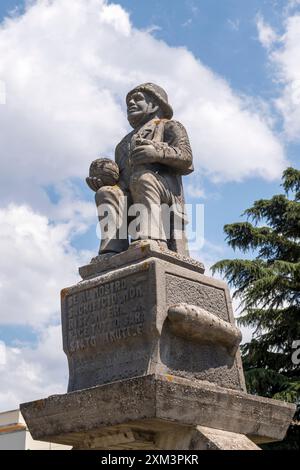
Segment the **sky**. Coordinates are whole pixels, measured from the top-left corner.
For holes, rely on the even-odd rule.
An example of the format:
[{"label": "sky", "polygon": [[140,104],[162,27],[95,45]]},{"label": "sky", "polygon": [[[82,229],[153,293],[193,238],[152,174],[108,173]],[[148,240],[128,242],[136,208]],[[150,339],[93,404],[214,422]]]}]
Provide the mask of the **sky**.
[{"label": "sky", "polygon": [[[66,358],[62,351],[59,296],[60,290],[79,281],[78,267],[88,262],[97,253],[99,241],[96,234],[97,222],[93,195],[85,183],[90,162],[100,156],[113,157],[115,144],[130,130],[126,119],[124,98],[127,91],[139,83],[154,81],[165,88],[175,112],[174,117],[184,124],[189,134],[193,150],[195,172],[184,179],[186,203],[204,205],[204,245],[192,253],[209,268],[216,260],[238,256],[225,244],[224,224],[243,220],[240,214],[255,201],[281,192],[281,174],[288,165],[299,168],[300,132],[300,0],[197,0],[121,0],[114,2],[103,0],[34,0],[30,1],[2,0],[0,4],[0,367],[0,411],[17,407],[19,403],[66,391],[68,374]],[[246,330],[244,340],[250,337]]]}]

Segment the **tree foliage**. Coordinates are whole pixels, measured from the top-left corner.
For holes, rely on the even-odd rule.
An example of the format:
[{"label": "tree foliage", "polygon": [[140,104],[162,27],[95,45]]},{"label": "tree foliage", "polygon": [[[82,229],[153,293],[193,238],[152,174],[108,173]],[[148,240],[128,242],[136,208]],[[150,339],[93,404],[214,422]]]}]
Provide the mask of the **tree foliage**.
[{"label": "tree foliage", "polygon": [[[284,194],[275,195],[270,199],[262,199],[254,202],[253,206],[242,214],[247,217],[247,221],[224,226],[227,243],[235,250],[240,250],[243,254],[251,254],[252,258],[226,259],[215,264],[212,269],[223,274],[235,291],[234,296],[240,299],[241,314],[238,320],[240,325],[251,327],[254,331],[253,339],[241,347],[247,384],[250,393],[281,399],[299,404],[300,400],[300,367],[292,359],[294,342],[300,339],[300,171],[289,167],[283,174],[283,184]],[[295,419],[300,419],[300,407]]]}]

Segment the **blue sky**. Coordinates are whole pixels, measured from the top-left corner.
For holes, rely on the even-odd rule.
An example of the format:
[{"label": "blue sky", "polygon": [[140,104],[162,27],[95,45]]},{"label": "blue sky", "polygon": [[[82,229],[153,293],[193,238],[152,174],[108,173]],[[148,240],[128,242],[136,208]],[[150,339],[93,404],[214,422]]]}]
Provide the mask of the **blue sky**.
[{"label": "blue sky", "polygon": [[[300,5],[299,0],[189,0],[115,1],[116,7],[103,0],[55,0],[52,6],[45,1],[33,2],[25,13],[22,1],[2,0],[0,7],[0,22],[8,15],[12,18],[0,29],[0,51],[4,51],[0,65],[0,79],[6,86],[7,104],[0,106],[2,149],[3,156],[0,171],[0,221],[2,225],[2,249],[5,259],[0,266],[0,299],[2,303],[0,322],[0,366],[12,369],[21,355],[27,363],[16,370],[0,392],[0,407],[13,406],[14,401],[34,398],[29,394],[64,390],[67,372],[65,361],[61,359],[59,301],[59,289],[78,281],[77,266],[88,261],[98,248],[93,196],[84,181],[90,161],[101,153],[111,157],[114,147],[127,130],[123,98],[128,88],[140,80],[155,80],[167,88],[177,118],[185,124],[192,140],[195,162],[195,174],[185,179],[186,202],[205,204],[205,246],[196,254],[208,265],[221,258],[236,256],[224,243],[223,225],[240,220],[241,213],[257,199],[266,198],[281,191],[280,174],[287,164],[298,167],[300,125],[298,92],[300,80]],[[18,393],[10,393],[15,379],[25,384]],[[48,353],[56,348],[58,352],[52,356]],[[38,351],[41,360],[35,364]],[[58,360],[60,372],[56,378]]]},{"label": "blue sky", "polygon": [[[183,46],[187,48],[206,65],[225,78],[238,92],[261,97],[267,100],[273,100],[278,92],[278,86],[275,82],[267,58],[267,53],[258,40],[256,18],[258,14],[266,18],[279,33],[283,31],[283,15],[287,5],[287,0],[253,0],[249,1],[233,0],[186,0],[142,2],[138,0],[120,0],[120,4],[129,11],[133,22],[139,28],[157,27],[152,34],[173,46]],[[240,216],[244,210],[252,204],[255,199],[266,198],[281,190],[279,180],[268,183],[257,178],[251,178],[247,181],[213,184],[208,180],[204,180],[205,189],[213,196],[205,199],[205,236],[214,244],[222,244],[224,251],[224,257],[233,257],[232,251],[223,246],[224,235],[222,227],[227,223],[240,220]],[[287,149],[287,155],[292,165],[297,165],[300,145],[289,145]],[[280,117],[276,131],[281,132]]]},{"label": "blue sky", "polygon": [[[259,97],[271,101],[278,93],[278,86],[275,82],[267,58],[267,53],[258,40],[256,17],[259,13],[266,18],[278,32],[283,30],[282,18],[287,4],[287,0],[252,0],[248,2],[237,0],[174,0],[143,2],[139,0],[122,0],[117,3],[124,7],[129,13],[134,26],[145,30],[153,28],[153,35],[173,46],[182,46],[188,49],[206,65],[229,82],[233,88],[240,93]],[[205,202],[205,236],[213,243],[222,245],[227,257],[232,254],[223,244],[224,237],[222,228],[224,224],[238,220],[240,215],[255,199],[268,197],[281,190],[279,180],[267,182],[257,178],[250,178],[241,182],[219,183],[211,183],[209,179],[203,177],[202,181],[209,196],[200,202]],[[24,2],[12,0],[4,0],[1,4],[0,10],[1,18],[16,7],[22,9]],[[94,229],[86,236],[76,240],[80,247],[96,248],[97,243],[94,239]],[[287,148],[287,154],[291,164],[297,164],[299,145],[290,144]],[[276,116],[279,121],[275,128],[280,134],[281,130],[280,116]],[[91,196],[83,184],[82,188],[87,198]]]}]

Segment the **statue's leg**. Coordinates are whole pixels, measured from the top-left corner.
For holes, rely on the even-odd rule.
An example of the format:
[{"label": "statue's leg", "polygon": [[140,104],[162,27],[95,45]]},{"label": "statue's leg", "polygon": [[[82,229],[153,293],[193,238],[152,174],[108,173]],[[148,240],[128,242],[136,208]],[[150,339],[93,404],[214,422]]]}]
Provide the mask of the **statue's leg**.
[{"label": "statue's leg", "polygon": [[[130,190],[133,204],[129,212],[131,216],[135,216],[133,210],[139,214],[136,218],[138,229],[139,229],[135,237],[131,229],[129,229],[132,238],[141,239],[148,239],[161,240],[165,242],[168,240],[169,232],[166,222],[168,218],[166,214],[172,202],[172,196],[166,181],[162,176],[148,170],[141,172],[137,172],[132,175],[130,181]],[[131,222],[130,226],[135,226]]]},{"label": "statue's leg", "polygon": [[119,186],[115,185],[116,186],[104,186],[97,191],[95,197],[98,213],[98,218],[100,223],[101,235],[101,240],[99,254],[110,253],[118,253],[124,251],[128,248],[127,223],[127,196]]}]

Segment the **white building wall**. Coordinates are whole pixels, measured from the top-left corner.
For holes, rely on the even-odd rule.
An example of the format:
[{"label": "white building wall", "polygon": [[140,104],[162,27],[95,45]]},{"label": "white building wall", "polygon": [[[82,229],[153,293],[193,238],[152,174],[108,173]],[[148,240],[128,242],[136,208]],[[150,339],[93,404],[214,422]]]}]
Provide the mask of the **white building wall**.
[{"label": "white building wall", "polygon": [[47,442],[37,441],[33,439],[27,427],[23,417],[19,409],[0,413],[0,450],[69,450],[73,447]]},{"label": "white building wall", "polygon": [[26,434],[25,450],[70,450],[72,447],[67,446],[59,444],[47,442],[39,441],[33,439],[29,431],[27,429]]},{"label": "white building wall", "polygon": [[22,431],[17,431],[5,433],[1,433],[0,436],[0,450],[24,450],[25,448],[26,434],[26,430],[20,430]]}]

